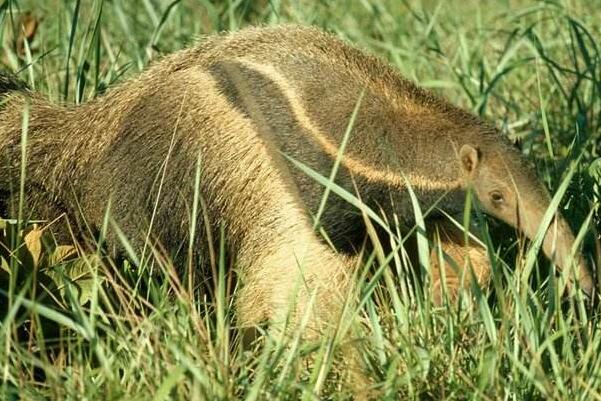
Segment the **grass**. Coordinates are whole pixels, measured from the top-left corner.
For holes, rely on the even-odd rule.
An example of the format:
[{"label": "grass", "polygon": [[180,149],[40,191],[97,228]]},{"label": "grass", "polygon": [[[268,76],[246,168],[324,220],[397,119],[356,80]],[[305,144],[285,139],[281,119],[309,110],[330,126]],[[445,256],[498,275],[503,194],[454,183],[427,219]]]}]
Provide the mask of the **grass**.
[{"label": "grass", "polygon": [[[320,1],[312,2],[231,0],[216,2],[201,0],[62,1],[6,0],[0,2],[0,63],[53,100],[74,104],[101,95],[107,88],[133,75],[162,55],[190,45],[202,34],[249,25],[291,22],[316,25],[336,33],[389,60],[404,74],[493,122],[536,164],[539,175],[553,193],[559,192],[554,208],[561,210],[581,240],[586,257],[597,269],[601,262],[600,220],[601,172],[601,59],[598,34],[601,30],[601,7],[585,0],[465,2],[425,1]],[[132,400],[221,399],[344,399],[349,398],[332,350],[341,340],[329,337],[316,344],[285,344],[268,336],[249,349],[242,349],[232,304],[236,284],[225,250],[226,237],[212,255],[215,275],[206,292],[188,285],[195,266],[186,266],[182,276],[156,256],[145,259],[138,268],[74,250],[67,244],[55,245],[39,231],[22,231],[20,221],[2,222],[0,310],[0,399],[74,399]],[[525,399],[588,400],[601,399],[601,331],[598,306],[590,308],[579,295],[560,298],[561,279],[547,278],[548,263],[510,229],[480,215],[478,219],[494,267],[490,286],[465,295],[463,307],[450,303],[434,308],[427,291],[406,285],[416,270],[408,271],[393,223],[389,226],[391,242],[400,251],[386,254],[373,236],[376,252],[367,256],[358,272],[360,308],[355,315],[361,329],[361,350],[381,399]],[[328,187],[329,196],[341,196],[360,207],[360,202],[327,179],[297,165]],[[40,26],[26,41],[16,23],[27,11]],[[387,225],[374,210],[363,210],[369,223]],[[428,243],[421,241],[421,264],[428,270]],[[315,364],[306,370],[303,356],[312,353]]]}]

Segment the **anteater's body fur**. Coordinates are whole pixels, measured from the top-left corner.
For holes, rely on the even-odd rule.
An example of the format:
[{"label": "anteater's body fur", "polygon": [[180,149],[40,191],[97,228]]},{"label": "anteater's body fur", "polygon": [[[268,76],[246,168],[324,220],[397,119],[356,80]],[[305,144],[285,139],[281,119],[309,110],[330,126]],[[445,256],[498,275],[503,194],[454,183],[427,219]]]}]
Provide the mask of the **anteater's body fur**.
[{"label": "anteater's body fur", "polygon": [[[24,109],[28,109],[26,193],[27,207],[32,217],[52,219],[62,213],[81,226],[99,230],[110,202],[110,217],[132,241],[136,250],[142,249],[152,221],[151,236],[173,253],[187,249],[197,166],[201,164],[200,195],[208,220],[199,212],[195,250],[207,252],[207,225],[217,238],[222,226],[240,272],[243,285],[237,304],[240,321],[247,324],[283,317],[296,287],[301,289],[296,302],[298,312],[306,307],[310,293],[316,292],[316,320],[332,321],[348,291],[348,272],[345,261],[324,243],[314,231],[310,213],[316,213],[324,188],[288,162],[284,153],[329,177],[344,133],[361,93],[365,91],[336,183],[359,196],[370,207],[400,216],[401,223],[411,225],[414,214],[406,188],[409,181],[425,209],[443,194],[448,193],[441,205],[451,214],[461,212],[469,176],[463,172],[461,159],[469,170],[478,159],[494,166],[508,166],[509,173],[501,173],[547,202],[549,197],[513,146],[481,120],[405,80],[391,66],[313,28],[288,27],[246,29],[238,33],[208,37],[197,46],[166,57],[138,77],[123,84],[95,100],[79,106],[57,106],[28,91],[7,91],[0,115],[0,190],[18,189],[21,154],[21,135]],[[331,194],[321,223],[339,250],[349,252],[360,247],[364,229],[362,215],[338,197]],[[463,144],[474,144],[475,151],[459,158]],[[8,82],[0,81],[0,90],[23,89]]]}]

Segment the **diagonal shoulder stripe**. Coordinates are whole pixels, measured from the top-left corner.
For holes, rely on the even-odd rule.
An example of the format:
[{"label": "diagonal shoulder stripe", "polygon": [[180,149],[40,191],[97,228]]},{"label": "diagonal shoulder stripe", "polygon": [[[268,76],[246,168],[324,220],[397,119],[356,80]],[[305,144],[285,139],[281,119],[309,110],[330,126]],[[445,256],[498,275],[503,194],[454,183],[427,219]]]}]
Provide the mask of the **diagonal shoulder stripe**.
[{"label": "diagonal shoulder stripe", "polygon": [[[292,111],[299,124],[305,129],[330,157],[335,158],[338,153],[338,145],[334,142],[316,126],[306,111],[295,88],[290,84],[289,80],[272,65],[258,63],[247,58],[239,58],[237,61],[269,78],[282,92],[286,96]],[[341,163],[354,174],[360,175],[372,182],[380,182],[400,188],[405,187],[407,181],[418,190],[451,190],[460,187],[461,181],[435,181],[426,176],[412,172],[397,172],[390,170],[379,170],[352,156],[346,155]]]}]

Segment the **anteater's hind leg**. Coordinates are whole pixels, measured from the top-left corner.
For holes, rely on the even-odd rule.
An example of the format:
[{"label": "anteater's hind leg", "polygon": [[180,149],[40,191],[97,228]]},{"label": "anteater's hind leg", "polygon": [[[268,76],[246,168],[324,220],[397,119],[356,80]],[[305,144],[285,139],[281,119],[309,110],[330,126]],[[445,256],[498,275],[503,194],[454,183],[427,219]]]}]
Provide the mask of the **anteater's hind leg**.
[{"label": "anteater's hind leg", "polygon": [[448,221],[436,221],[427,228],[433,244],[430,259],[430,265],[432,278],[431,285],[432,296],[435,304],[440,305],[445,301],[445,289],[450,301],[455,301],[461,288],[468,289],[475,283],[481,287],[486,285],[490,276],[490,263],[486,248],[471,237],[466,243],[464,231]]},{"label": "anteater's hind leg", "polygon": [[46,232],[51,234],[57,244],[70,244],[74,240],[67,216],[67,210],[65,206],[59,202],[48,192],[43,189],[36,186],[26,186],[23,195],[17,193],[6,191],[0,191],[0,218],[5,218],[13,220],[17,220],[19,216],[19,210],[21,207],[21,224],[36,222],[38,228],[42,229]]}]

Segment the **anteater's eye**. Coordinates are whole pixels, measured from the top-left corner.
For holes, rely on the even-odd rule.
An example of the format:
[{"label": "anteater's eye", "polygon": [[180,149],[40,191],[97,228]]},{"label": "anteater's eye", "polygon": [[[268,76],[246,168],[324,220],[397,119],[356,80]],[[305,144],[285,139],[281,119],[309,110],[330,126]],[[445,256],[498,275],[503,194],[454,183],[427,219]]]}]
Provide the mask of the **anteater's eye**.
[{"label": "anteater's eye", "polygon": [[494,191],[490,193],[490,195],[491,201],[496,205],[500,205],[504,203],[504,197],[502,193],[498,191]]}]

